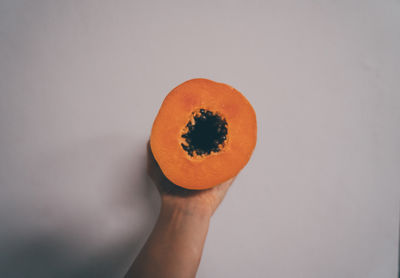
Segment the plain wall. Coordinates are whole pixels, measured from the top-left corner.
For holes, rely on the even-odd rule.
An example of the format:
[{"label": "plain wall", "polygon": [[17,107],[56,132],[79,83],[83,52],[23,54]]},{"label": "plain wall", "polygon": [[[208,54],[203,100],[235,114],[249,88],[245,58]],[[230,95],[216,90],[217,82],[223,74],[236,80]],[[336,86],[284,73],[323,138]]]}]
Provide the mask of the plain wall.
[{"label": "plain wall", "polygon": [[399,237],[400,148],[400,1],[69,1],[28,1],[2,0],[0,7],[0,277],[121,277],[133,260],[151,230],[159,209],[159,198],[145,171],[145,147],[154,118],[165,96],[173,87],[191,78],[202,77],[232,85],[247,97],[256,110],[258,123],[258,143],[250,162],[240,174],[212,220],[198,277],[339,277],[388,278],[397,276]]}]

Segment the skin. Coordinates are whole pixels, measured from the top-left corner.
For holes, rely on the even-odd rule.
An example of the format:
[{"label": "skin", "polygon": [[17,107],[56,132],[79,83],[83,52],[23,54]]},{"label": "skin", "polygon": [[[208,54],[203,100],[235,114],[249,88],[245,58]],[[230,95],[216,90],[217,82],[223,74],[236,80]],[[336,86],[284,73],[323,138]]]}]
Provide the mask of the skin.
[{"label": "skin", "polygon": [[163,277],[186,278],[195,277],[200,261],[209,226],[210,219],[223,199],[235,177],[221,184],[210,189],[202,190],[190,190],[179,187],[170,182],[162,173],[151,151],[150,144],[147,144],[148,156],[148,173],[155,184],[161,196],[161,207],[158,219],[147,241],[132,265],[125,277],[128,278],[154,278]]}]

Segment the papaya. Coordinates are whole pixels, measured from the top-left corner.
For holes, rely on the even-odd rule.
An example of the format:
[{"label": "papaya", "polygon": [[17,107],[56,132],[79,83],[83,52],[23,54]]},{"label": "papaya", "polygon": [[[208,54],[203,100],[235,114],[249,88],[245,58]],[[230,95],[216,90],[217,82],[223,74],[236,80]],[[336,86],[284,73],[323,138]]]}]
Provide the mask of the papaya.
[{"label": "papaya", "polygon": [[197,78],[182,83],[169,92],[162,103],[152,126],[150,138],[150,146],[154,156],[164,175],[173,183],[184,188],[196,190],[211,188],[237,175],[249,161],[255,147],[257,139],[257,125],[256,114],[252,106],[242,93],[229,85],[202,78]]}]

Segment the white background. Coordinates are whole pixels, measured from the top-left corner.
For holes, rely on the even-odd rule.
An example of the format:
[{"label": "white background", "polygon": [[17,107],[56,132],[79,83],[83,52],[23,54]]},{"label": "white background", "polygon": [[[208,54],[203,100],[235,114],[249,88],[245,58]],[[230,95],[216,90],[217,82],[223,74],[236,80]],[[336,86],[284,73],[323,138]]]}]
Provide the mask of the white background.
[{"label": "white background", "polygon": [[0,8],[0,277],[122,277],[151,230],[159,209],[159,198],[145,172],[145,147],[153,121],[164,97],[173,87],[191,78],[202,77],[232,85],[247,97],[256,110],[259,128],[257,145],[252,159],[238,177],[212,221],[197,277],[378,277],[396,277],[398,261],[400,172],[400,1],[48,1],[23,1],[1,0]]}]

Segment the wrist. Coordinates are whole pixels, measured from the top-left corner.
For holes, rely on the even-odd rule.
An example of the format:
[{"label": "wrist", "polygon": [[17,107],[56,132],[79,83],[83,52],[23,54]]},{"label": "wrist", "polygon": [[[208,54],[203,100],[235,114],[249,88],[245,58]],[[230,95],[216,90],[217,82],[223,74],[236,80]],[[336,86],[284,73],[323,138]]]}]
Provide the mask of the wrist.
[{"label": "wrist", "polygon": [[169,198],[167,196],[162,198],[161,212],[167,213],[171,213],[186,216],[195,217],[200,219],[209,220],[213,213],[210,208],[196,202],[192,202],[189,200],[182,200],[173,198]]}]

